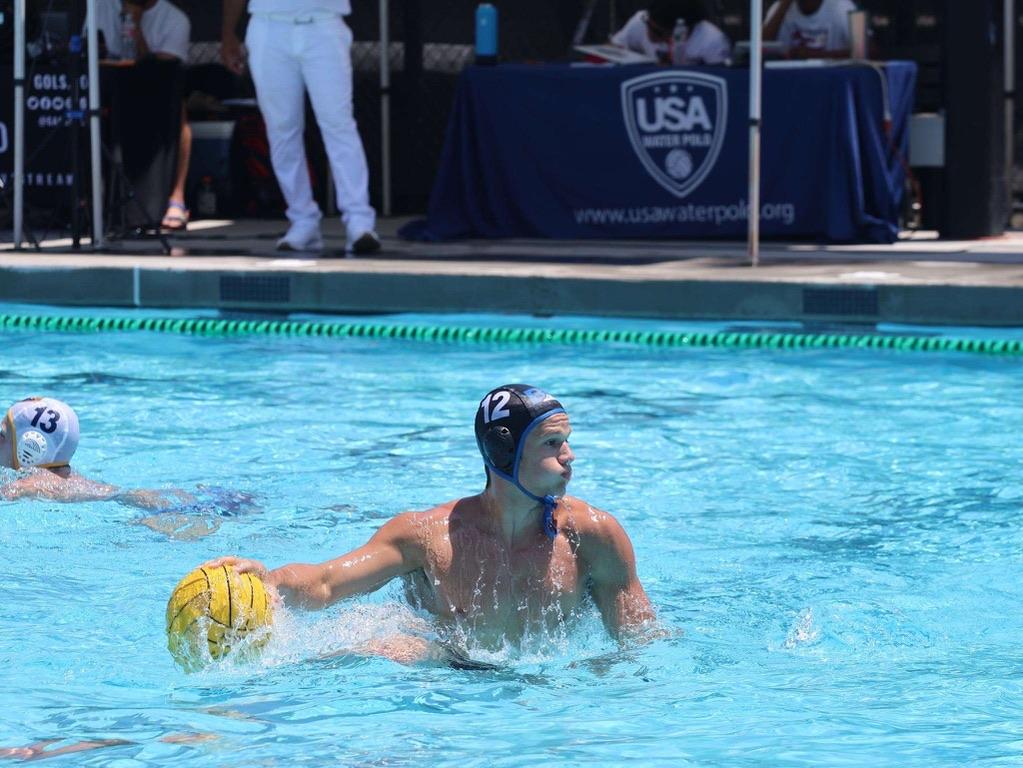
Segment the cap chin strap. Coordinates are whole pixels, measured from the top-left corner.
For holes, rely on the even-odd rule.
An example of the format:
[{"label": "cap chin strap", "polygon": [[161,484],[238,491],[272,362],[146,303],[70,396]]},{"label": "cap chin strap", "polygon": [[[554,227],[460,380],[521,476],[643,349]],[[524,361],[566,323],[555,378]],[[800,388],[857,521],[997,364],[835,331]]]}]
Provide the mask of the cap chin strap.
[{"label": "cap chin strap", "polygon": [[554,511],[558,504],[558,499],[549,494],[542,497],[533,494],[520,484],[517,477],[522,450],[527,436],[538,424],[555,415],[566,413],[564,408],[558,407],[550,410],[536,417],[525,429],[519,438],[512,467],[514,475],[510,475],[500,470],[484,455],[484,461],[486,466],[500,477],[510,482],[529,498],[543,505],[542,527],[546,536],[552,540],[556,538],[557,530],[553,515]]},{"label": "cap chin strap", "polygon": [[519,483],[517,479],[498,469],[491,463],[485,460],[486,466],[498,476],[511,483],[529,498],[543,505],[542,527],[546,536],[552,540],[556,538],[557,532],[557,527],[554,520],[553,513],[558,504],[557,498],[549,494],[542,497],[532,493]]},{"label": "cap chin strap", "polygon": [[559,501],[549,494],[543,497],[544,510],[542,523],[544,532],[551,541],[556,538],[557,532],[557,528],[554,520],[553,513]]},{"label": "cap chin strap", "polygon": [[12,408],[7,410],[0,425],[0,429],[5,435],[10,445],[11,468],[17,471],[21,469],[20,462],[17,453],[17,437],[11,413]]}]

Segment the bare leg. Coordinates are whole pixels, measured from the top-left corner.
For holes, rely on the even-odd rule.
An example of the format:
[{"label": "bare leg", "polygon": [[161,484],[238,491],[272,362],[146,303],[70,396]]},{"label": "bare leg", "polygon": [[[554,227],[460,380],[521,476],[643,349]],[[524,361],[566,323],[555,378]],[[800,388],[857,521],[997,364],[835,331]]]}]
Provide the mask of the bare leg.
[{"label": "bare leg", "polygon": [[385,638],[370,640],[360,645],[324,654],[319,658],[331,658],[350,655],[371,656],[383,657],[401,664],[410,665],[426,663],[445,663],[449,657],[444,649],[436,643],[416,636],[405,634],[394,634]]},{"label": "bare leg", "polygon": [[481,670],[492,670],[498,668],[489,663],[473,661],[456,649],[417,636],[405,634],[394,634],[385,638],[373,640],[351,649],[330,655],[343,655],[347,653],[354,653],[366,656],[379,656],[404,665],[415,665],[420,664],[449,666],[458,669]]},{"label": "bare leg", "polygon": [[174,184],[169,197],[167,210],[161,226],[167,229],[182,230],[186,228],[189,217],[185,204],[185,185],[189,168],[192,138],[192,132],[187,117],[187,111],[183,102],[181,113],[181,126],[179,142],[179,149]]},{"label": "bare leg", "polygon": [[161,533],[174,540],[195,540],[209,535],[217,531],[221,523],[219,518],[210,519],[176,513],[164,513],[159,515],[149,516],[136,521],[156,532]]},{"label": "bare leg", "polygon": [[353,649],[356,653],[372,656],[380,656],[405,665],[443,662],[447,660],[445,652],[436,644],[422,638],[410,635],[398,634],[381,639],[371,641]]},{"label": "bare leg", "polygon": [[164,736],[159,739],[161,742],[173,744],[196,744],[215,740],[219,737],[216,734],[204,732],[203,733],[195,732],[189,732],[187,733],[175,733]]}]

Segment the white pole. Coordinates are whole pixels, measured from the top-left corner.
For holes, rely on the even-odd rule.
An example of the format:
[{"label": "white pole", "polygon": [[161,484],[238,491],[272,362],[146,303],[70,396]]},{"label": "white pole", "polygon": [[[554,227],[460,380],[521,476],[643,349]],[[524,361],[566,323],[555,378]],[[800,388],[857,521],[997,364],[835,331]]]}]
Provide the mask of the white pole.
[{"label": "white pole", "polygon": [[748,253],[752,267],[757,267],[759,263],[759,220],[760,198],[760,137],[761,103],[762,35],[762,0],[751,0],[750,83],[749,145],[748,238]]},{"label": "white pole", "polygon": [[25,38],[26,0],[16,0],[14,10],[14,140],[14,160],[13,164],[14,186],[13,235],[15,249],[20,249],[23,237],[24,195],[24,117]]},{"label": "white pole", "polygon": [[1005,129],[1005,167],[1010,215],[1011,215],[1014,168],[1014,122],[1015,80],[1015,19],[1014,0],[1004,0],[1004,65]]},{"label": "white pole", "polygon": [[390,112],[390,76],[389,49],[390,43],[388,21],[388,0],[379,0],[380,56],[381,119],[381,165],[382,187],[382,212],[384,216],[390,216],[392,211],[391,189]]},{"label": "white pole", "polygon": [[101,161],[100,90],[100,83],[98,59],[98,35],[95,23],[95,0],[86,0],[86,13],[88,64],[90,132],[90,150],[92,213],[93,232],[92,245],[94,249],[103,246],[102,166]]}]

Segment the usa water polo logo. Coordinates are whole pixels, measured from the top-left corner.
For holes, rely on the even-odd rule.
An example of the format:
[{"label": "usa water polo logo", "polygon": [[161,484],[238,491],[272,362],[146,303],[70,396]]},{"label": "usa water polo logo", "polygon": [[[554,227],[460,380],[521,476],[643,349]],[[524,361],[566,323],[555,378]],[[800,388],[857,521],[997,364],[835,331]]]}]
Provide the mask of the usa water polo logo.
[{"label": "usa water polo logo", "polygon": [[722,146],[727,122],[727,84],[722,78],[694,72],[665,72],[641,76],[623,82],[621,88],[623,115],[632,146],[645,168],[658,183],[679,198],[683,198],[699,186],[713,168]]}]

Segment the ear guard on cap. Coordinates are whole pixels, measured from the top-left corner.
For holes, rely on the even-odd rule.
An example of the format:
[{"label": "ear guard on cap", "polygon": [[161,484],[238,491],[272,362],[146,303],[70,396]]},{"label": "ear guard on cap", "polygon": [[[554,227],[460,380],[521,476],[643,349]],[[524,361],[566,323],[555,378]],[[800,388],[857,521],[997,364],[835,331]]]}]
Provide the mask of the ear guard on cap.
[{"label": "ear guard on cap", "polygon": [[483,437],[482,446],[486,460],[500,471],[509,475],[513,473],[516,447],[511,431],[506,426],[495,426],[487,430]]},{"label": "ear guard on cap", "polygon": [[75,452],[79,437],[79,426],[77,416],[69,405],[53,398],[30,397],[19,401],[9,408],[4,419],[5,445],[11,443],[10,465],[16,470],[29,467],[50,468],[66,467]]},{"label": "ear guard on cap", "polygon": [[46,454],[47,448],[47,441],[44,435],[37,431],[32,430],[23,434],[18,441],[17,446],[17,454],[18,462],[24,467],[30,467],[34,466],[42,461]]}]

